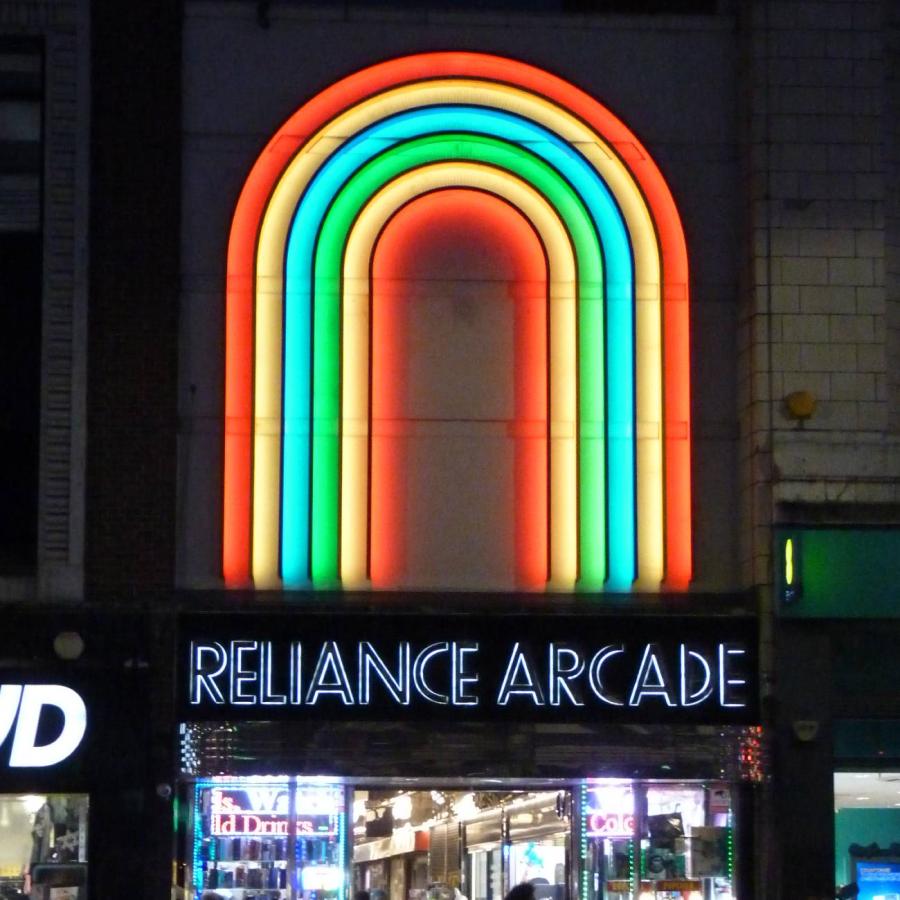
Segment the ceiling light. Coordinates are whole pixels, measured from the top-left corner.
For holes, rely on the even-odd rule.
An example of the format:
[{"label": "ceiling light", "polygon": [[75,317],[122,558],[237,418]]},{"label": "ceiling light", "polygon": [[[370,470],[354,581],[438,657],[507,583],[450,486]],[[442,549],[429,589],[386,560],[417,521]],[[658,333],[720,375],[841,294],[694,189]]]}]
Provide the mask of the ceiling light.
[{"label": "ceiling light", "polygon": [[19,798],[26,812],[30,815],[34,815],[43,807],[46,802],[46,797],[37,795],[25,795]]},{"label": "ceiling light", "polygon": [[392,809],[394,820],[407,820],[411,817],[412,811],[412,797],[408,794],[402,794],[395,799],[392,804]]}]

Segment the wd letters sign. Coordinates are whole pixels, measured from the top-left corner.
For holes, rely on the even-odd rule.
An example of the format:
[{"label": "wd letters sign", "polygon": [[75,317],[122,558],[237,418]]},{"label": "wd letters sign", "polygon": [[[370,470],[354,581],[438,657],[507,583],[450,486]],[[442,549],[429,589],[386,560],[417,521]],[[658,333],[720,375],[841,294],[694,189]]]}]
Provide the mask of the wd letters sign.
[{"label": "wd letters sign", "polygon": [[7,764],[11,768],[45,768],[55,766],[72,756],[82,743],[87,725],[86,706],[81,696],[71,688],[55,684],[27,684],[5,683],[0,685],[0,746],[8,746]]},{"label": "wd letters sign", "polygon": [[757,717],[756,629],[754,620],[740,618],[533,616],[334,615],[308,614],[271,617],[242,615],[188,618],[182,625],[179,678],[182,710],[185,719],[444,719],[483,718],[525,721],[605,721],[752,723]]}]

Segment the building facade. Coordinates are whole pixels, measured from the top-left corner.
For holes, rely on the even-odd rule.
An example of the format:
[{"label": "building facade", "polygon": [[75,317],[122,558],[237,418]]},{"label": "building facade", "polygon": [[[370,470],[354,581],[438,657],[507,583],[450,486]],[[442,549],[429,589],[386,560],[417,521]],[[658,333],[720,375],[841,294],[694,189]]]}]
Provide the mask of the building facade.
[{"label": "building facade", "polygon": [[835,882],[857,881],[864,897],[888,890],[897,843],[898,702],[889,658],[896,643],[897,437],[897,14],[889,2],[725,2],[492,5],[191,3],[11,3],[2,8],[4,272],[34,321],[8,338],[10,450],[2,591],[9,615],[0,716],[9,708],[2,800],[16,843],[0,874],[36,897],[55,884],[95,897],[126,888],[144,896],[343,897],[362,889],[403,900],[452,895],[495,900],[522,879],[552,898],[831,897]]}]

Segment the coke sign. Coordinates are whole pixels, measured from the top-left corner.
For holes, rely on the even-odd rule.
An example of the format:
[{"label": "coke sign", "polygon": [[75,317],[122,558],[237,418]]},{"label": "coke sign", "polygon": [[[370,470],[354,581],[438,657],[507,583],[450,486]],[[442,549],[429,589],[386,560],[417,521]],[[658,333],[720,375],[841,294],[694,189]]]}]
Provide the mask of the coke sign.
[{"label": "coke sign", "polygon": [[587,816],[587,837],[611,838],[616,837],[632,837],[634,833],[635,822],[633,813],[609,813],[594,811]]}]

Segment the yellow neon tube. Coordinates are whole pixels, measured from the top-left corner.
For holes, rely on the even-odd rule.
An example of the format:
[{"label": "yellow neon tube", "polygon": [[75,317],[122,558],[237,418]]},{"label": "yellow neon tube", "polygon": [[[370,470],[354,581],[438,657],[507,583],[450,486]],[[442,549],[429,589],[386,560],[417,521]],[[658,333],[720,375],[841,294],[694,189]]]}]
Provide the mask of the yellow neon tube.
[{"label": "yellow neon tube", "polygon": [[272,589],[280,587],[278,567],[280,489],[281,409],[282,296],[280,290],[262,289],[258,284],[255,308],[256,331],[255,336],[253,507],[252,572],[256,589]]},{"label": "yellow neon tube", "polygon": [[[315,172],[343,142],[375,121],[422,105],[458,103],[501,109],[535,121],[576,146],[600,173],[622,210],[634,251],[636,303],[636,415],[638,434],[637,467],[638,583],[656,588],[663,575],[664,538],[663,523],[663,462],[661,398],[653,399],[654,388],[661,392],[660,309],[660,262],[654,227],[643,196],[626,167],[598,134],[551,101],[521,89],[469,79],[439,79],[403,86],[375,96],[337,117],[310,139],[288,166],[274,189],[261,228],[257,256],[257,293],[270,292],[280,307],[256,323],[255,397],[276,395],[280,419],[281,354],[270,348],[281,347],[281,297],[283,288],[282,267],[291,218],[298,199]],[[277,574],[279,473],[270,444],[278,445],[280,421],[276,418],[272,435],[254,433],[253,581],[269,579],[273,560]]]},{"label": "yellow neon tube", "polygon": [[785,542],[785,582],[788,587],[792,587],[794,580],[794,557],[793,538],[788,538]]},{"label": "yellow neon tube", "polygon": [[380,229],[397,209],[417,195],[442,188],[466,186],[495,193],[517,207],[536,229],[546,249],[549,263],[550,309],[550,585],[558,589],[572,589],[577,575],[576,310],[576,272],[573,248],[559,216],[537,191],[507,172],[476,163],[446,162],[423,167],[392,181],[371,199],[349,233],[343,269],[344,283],[342,378],[343,427],[341,473],[341,581],[346,588],[365,585],[368,535],[368,460],[367,456],[369,375],[368,343],[369,323],[369,264]]}]

